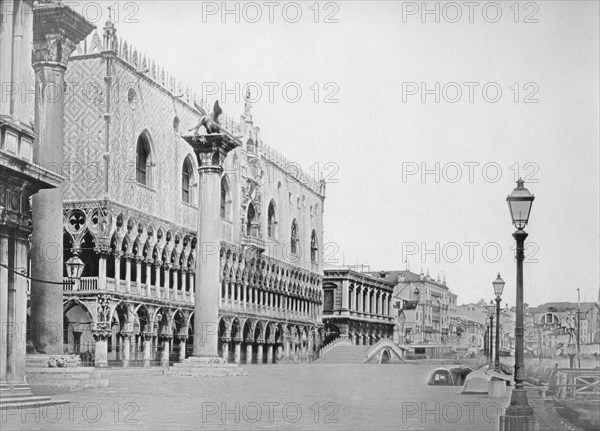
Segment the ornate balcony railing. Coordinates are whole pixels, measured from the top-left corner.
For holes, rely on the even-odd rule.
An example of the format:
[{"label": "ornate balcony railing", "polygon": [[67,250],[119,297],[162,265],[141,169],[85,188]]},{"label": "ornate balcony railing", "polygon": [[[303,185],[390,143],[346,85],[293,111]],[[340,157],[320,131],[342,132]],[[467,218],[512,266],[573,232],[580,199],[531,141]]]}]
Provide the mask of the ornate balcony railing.
[{"label": "ornate balcony railing", "polygon": [[266,249],[265,245],[265,241],[259,238],[253,236],[243,235],[242,238],[242,245],[250,246],[254,247],[263,251]]}]

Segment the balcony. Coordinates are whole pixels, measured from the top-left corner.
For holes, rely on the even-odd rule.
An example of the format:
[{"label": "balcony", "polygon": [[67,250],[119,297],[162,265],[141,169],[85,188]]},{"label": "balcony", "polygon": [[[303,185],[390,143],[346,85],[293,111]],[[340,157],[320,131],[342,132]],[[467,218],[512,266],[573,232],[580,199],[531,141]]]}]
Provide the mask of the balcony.
[{"label": "balcony", "polygon": [[69,284],[67,278],[64,279],[65,283],[63,289],[65,293],[70,293],[75,294],[80,292],[91,293],[106,293],[113,292],[129,294],[141,297],[174,301],[191,304],[194,302],[193,292],[189,291],[178,290],[132,281],[129,282],[129,290],[125,280],[116,280],[112,278],[106,278],[105,286],[101,286],[98,277],[82,277],[77,284]]},{"label": "balcony", "polygon": [[242,237],[241,241],[242,245],[257,249],[261,252],[262,252],[266,249],[264,241],[258,237],[250,236],[244,234]]}]

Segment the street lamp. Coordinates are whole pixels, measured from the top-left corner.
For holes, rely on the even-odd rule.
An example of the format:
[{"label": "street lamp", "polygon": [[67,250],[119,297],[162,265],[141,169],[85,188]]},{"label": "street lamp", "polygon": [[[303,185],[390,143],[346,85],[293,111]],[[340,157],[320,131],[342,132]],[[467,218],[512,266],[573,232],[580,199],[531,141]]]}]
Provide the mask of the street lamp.
[{"label": "street lamp", "polygon": [[516,308],[515,339],[516,343],[514,373],[515,386],[512,392],[509,405],[500,419],[500,430],[507,431],[522,431],[537,430],[539,425],[533,409],[528,402],[526,391],[523,386],[525,369],[524,364],[524,340],[523,307],[523,276],[524,242],[528,235],[523,229],[527,225],[534,197],[524,186],[524,181],[520,178],[511,195],[506,198],[514,226],[518,229],[512,234],[516,241],[516,258],[517,266],[516,289]]},{"label": "street lamp", "polygon": [[69,281],[56,282],[34,278],[27,275],[27,270],[24,268],[13,268],[9,266],[4,264],[0,264],[3,267],[14,273],[23,277],[30,280],[53,285],[72,285],[76,283],[81,278],[83,270],[85,265],[76,254],[68,260],[65,264]]},{"label": "street lamp", "polygon": [[496,303],[496,325],[495,356],[494,367],[495,371],[500,372],[500,360],[499,349],[500,345],[499,340],[500,335],[499,331],[500,323],[500,311],[501,295],[502,295],[505,283],[500,276],[499,272],[497,278],[497,279],[492,282],[493,286],[496,297],[495,299]]},{"label": "street lamp", "polygon": [[67,260],[65,264],[67,269],[68,278],[75,281],[80,279],[85,265],[76,253],[74,256]]},{"label": "street lamp", "polygon": [[493,369],[494,359],[494,313],[495,307],[492,300],[488,306],[486,307],[488,311],[490,321],[489,336],[489,350],[488,365],[488,369]]}]

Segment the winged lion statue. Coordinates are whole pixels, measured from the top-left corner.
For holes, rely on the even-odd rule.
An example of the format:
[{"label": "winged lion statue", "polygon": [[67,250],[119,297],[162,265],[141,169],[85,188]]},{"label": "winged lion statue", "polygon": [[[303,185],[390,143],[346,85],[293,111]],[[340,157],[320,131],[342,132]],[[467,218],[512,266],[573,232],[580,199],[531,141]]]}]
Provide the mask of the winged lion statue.
[{"label": "winged lion statue", "polygon": [[221,128],[219,120],[219,117],[222,113],[222,109],[220,108],[218,100],[214,103],[214,107],[211,116],[199,105],[195,101],[194,103],[195,109],[200,112],[200,117],[198,123],[192,128],[188,131],[194,131],[194,134],[196,137],[201,126],[205,127],[207,134],[215,134],[221,132]]}]

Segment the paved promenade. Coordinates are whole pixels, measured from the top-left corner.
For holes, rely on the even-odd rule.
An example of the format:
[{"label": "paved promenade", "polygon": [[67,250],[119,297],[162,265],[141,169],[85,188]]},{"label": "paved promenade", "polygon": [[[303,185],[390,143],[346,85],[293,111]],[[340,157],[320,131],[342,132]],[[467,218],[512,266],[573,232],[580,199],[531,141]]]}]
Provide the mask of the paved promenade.
[{"label": "paved promenade", "polygon": [[460,395],[460,387],[443,387],[428,386],[424,383],[435,365],[400,364],[396,365],[305,365],[244,366],[248,376],[227,378],[199,378],[167,377],[158,374],[160,370],[117,370],[105,372],[111,381],[108,389],[83,391],[54,397],[71,401],[71,405],[2,413],[1,430],[106,430],[110,429],[131,430],[231,429],[316,430],[378,429],[411,430],[497,430],[499,416],[508,399],[495,400],[483,395]]}]

